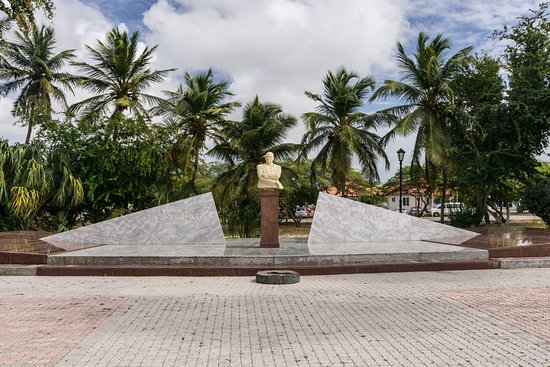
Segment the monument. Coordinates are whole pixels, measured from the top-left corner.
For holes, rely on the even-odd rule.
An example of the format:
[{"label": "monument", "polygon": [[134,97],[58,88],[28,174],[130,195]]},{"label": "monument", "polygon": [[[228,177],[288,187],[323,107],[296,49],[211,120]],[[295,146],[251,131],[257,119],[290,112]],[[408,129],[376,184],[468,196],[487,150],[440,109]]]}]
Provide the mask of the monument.
[{"label": "monument", "polygon": [[261,223],[260,232],[261,234],[260,247],[267,248],[279,248],[278,229],[278,201],[279,191],[283,189],[283,185],[279,181],[281,174],[281,167],[273,163],[274,155],[272,152],[267,152],[263,157],[266,163],[257,165],[258,187],[261,191]]},{"label": "monument", "polygon": [[308,240],[308,245],[323,244],[335,244],[375,242],[410,241],[429,241],[454,245],[458,245],[465,241],[478,235],[477,233],[422,219],[366,204],[338,197],[321,192],[318,198],[315,214]]},{"label": "monument", "polygon": [[162,205],[120,217],[85,226],[69,231],[42,238],[43,241],[56,245],[65,243],[78,244],[117,245],[180,245],[225,246],[225,240],[211,192],[189,198]]}]

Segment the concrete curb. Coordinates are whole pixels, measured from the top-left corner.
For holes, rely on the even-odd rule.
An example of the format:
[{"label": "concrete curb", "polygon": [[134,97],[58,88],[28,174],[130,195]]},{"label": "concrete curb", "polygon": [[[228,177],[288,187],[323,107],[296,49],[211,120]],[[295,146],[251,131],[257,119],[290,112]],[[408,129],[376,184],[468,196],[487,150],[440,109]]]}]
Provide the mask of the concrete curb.
[{"label": "concrete curb", "polygon": [[498,259],[500,262],[502,269],[507,269],[530,268],[550,268],[550,257],[530,257],[528,258],[502,258]]},{"label": "concrete curb", "polygon": [[37,275],[37,270],[36,270],[39,265],[16,265],[4,264],[0,264],[0,276],[33,276]]}]

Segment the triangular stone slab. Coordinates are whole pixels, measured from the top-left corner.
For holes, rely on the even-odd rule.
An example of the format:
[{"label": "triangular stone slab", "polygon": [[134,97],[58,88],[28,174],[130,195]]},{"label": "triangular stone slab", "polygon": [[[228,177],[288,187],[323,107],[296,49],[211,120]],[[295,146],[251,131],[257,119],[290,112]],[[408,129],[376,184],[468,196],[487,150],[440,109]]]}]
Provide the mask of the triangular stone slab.
[{"label": "triangular stone slab", "polygon": [[225,241],[214,201],[211,193],[204,194],[148,209],[120,217],[89,225],[69,231],[42,238],[42,240],[55,245],[65,243],[80,244],[133,245],[225,245]]},{"label": "triangular stone slab", "polygon": [[378,241],[416,241],[421,240],[454,244],[459,244],[478,235],[477,233],[442,224],[358,202],[320,192],[307,244],[332,243],[352,243]]}]

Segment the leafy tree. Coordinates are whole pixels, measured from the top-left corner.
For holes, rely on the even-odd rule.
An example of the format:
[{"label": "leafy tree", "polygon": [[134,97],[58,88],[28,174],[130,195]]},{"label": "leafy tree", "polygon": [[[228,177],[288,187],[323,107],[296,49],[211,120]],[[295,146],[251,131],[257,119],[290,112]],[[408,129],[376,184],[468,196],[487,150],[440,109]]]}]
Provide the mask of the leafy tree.
[{"label": "leafy tree", "polygon": [[334,73],[329,70],[323,81],[324,90],[322,95],[305,92],[308,97],[319,103],[315,112],[308,112],[303,115],[307,130],[302,139],[303,149],[301,153],[301,159],[305,158],[312,151],[319,150],[311,165],[311,180],[316,181],[318,169],[329,171],[334,186],[345,195],[345,186],[349,176],[353,158],[357,157],[364,173],[369,178],[377,181],[379,178],[376,165],[378,157],[382,157],[388,168],[389,163],[378,136],[368,129],[376,127],[374,120],[360,110],[363,105],[363,100],[374,87],[374,80],[370,77],[360,78],[354,73],[342,68]]},{"label": "leafy tree", "polygon": [[518,24],[495,33],[497,37],[510,43],[504,53],[504,66],[509,73],[509,87],[505,94],[503,81],[499,74],[502,66],[500,62],[487,56],[480,57],[463,70],[456,80],[458,90],[457,103],[466,110],[483,132],[471,128],[464,134],[453,134],[454,146],[452,150],[453,160],[460,175],[455,176],[455,182],[462,187],[462,192],[470,194],[477,216],[489,223],[489,212],[500,224],[506,224],[507,218],[503,212],[503,206],[508,211],[508,203],[519,199],[523,182],[534,174],[537,163],[534,157],[547,145],[550,132],[549,114],[550,110],[550,24],[548,20],[548,3],[542,3],[538,11],[533,11],[530,16],[519,18]]},{"label": "leafy tree", "polygon": [[[229,169],[216,178],[214,186],[214,194],[222,211],[227,219],[230,232],[245,237],[252,236],[258,224],[259,207],[256,166],[262,162],[262,156],[269,151],[273,152],[276,160],[280,161],[290,157],[297,151],[297,145],[289,143],[283,143],[287,132],[296,124],[296,119],[290,115],[284,114],[280,106],[272,103],[261,103],[257,97],[244,107],[242,121],[228,123],[223,132],[223,141],[210,150],[210,154],[229,165]],[[283,180],[293,173],[287,168],[283,166],[282,172]]]},{"label": "leafy tree", "polygon": [[311,160],[307,160],[302,162],[289,159],[278,163],[282,166],[288,169],[291,173],[281,178],[284,189],[279,194],[279,204],[280,208],[287,211],[287,215],[286,220],[291,219],[298,228],[301,224],[302,218],[294,216],[296,206],[302,206],[306,204],[316,204],[319,192],[326,189],[330,184],[330,179],[323,176],[319,177],[316,183],[312,184],[310,179],[311,165]]},{"label": "leafy tree", "polygon": [[531,12],[531,15],[518,18],[518,23],[511,27],[505,27],[503,31],[495,33],[498,38],[509,43],[504,52],[505,66],[509,73],[509,82],[508,99],[510,118],[515,120],[521,132],[521,148],[533,154],[541,154],[547,145],[550,134],[550,25],[549,16],[550,2],[543,2],[537,10]]},{"label": "leafy tree", "polygon": [[134,32],[131,36],[114,28],[107,35],[105,41],[98,40],[95,48],[88,46],[85,46],[96,64],[90,64],[83,62],[72,62],[85,75],[81,77],[80,86],[95,95],[71,106],[70,111],[75,113],[83,111],[85,118],[95,113],[104,114],[111,110],[113,114],[120,114],[126,110],[139,115],[147,115],[145,104],[159,104],[162,99],[143,92],[155,83],[159,83],[174,69],[160,70],[150,70],[149,65],[157,45],[151,48],[145,47],[143,51],[139,52],[138,37],[138,32]]},{"label": "leafy tree", "polygon": [[456,103],[469,112],[469,117],[475,121],[475,127],[453,135],[453,146],[450,154],[455,165],[456,171],[460,173],[453,178],[454,184],[461,186],[461,192],[472,199],[469,204],[475,208],[475,216],[479,222],[483,217],[488,224],[490,213],[500,223],[504,224],[506,220],[501,209],[501,203],[507,203],[518,199],[517,180],[532,171],[535,164],[532,154],[521,147],[521,129],[510,115],[509,110],[505,103],[504,84],[500,74],[501,65],[499,61],[483,54],[467,66],[455,80],[457,92]]},{"label": "leafy tree", "polygon": [[[426,170],[432,166],[433,161],[445,167],[448,163],[448,149],[450,145],[451,127],[456,122],[455,115],[462,115],[462,111],[455,106],[455,92],[451,84],[462,67],[467,61],[471,47],[462,49],[448,58],[446,54],[450,47],[450,40],[439,33],[431,42],[426,34],[420,33],[418,38],[416,51],[412,57],[408,56],[402,44],[397,42],[397,61],[402,77],[400,81],[386,80],[383,85],[373,93],[371,100],[393,98],[400,100],[402,104],[378,112],[378,116],[394,126],[384,138],[385,142],[396,135],[405,135],[416,134],[412,157],[412,167],[420,167],[420,159],[423,152]],[[445,193],[447,172],[443,169],[443,188],[441,192]],[[427,179],[431,180],[430,172],[426,171],[425,175]],[[445,220],[442,205],[441,216],[441,221]]]},{"label": "leafy tree", "polygon": [[6,2],[2,1],[0,3],[0,11],[4,12],[9,20],[16,20],[19,26],[26,31],[30,30],[31,28],[35,28],[35,19],[34,12],[38,9],[43,10],[46,15],[50,20],[53,16],[54,4],[52,0],[10,0]]},{"label": "leafy tree", "polygon": [[41,210],[46,209],[51,213],[68,209],[76,206],[82,202],[84,194],[81,181],[73,175],[66,160],[56,152],[48,149],[40,141],[24,145],[20,144],[10,145],[5,141],[0,141],[0,212],[9,216],[1,219],[0,224],[5,229],[13,229],[14,225],[20,228],[26,229],[32,226]]},{"label": "leafy tree", "polygon": [[191,178],[188,184],[192,193],[197,193],[196,181],[199,168],[200,157],[206,146],[207,138],[215,142],[220,142],[220,134],[226,123],[227,116],[240,104],[226,100],[233,95],[228,89],[228,81],[215,81],[211,68],[206,72],[192,76],[188,73],[184,73],[185,87],[181,84],[175,92],[169,91],[165,93],[169,99],[154,110],[165,117],[165,122],[174,132],[176,149],[173,154],[184,172],[191,171]]},{"label": "leafy tree", "polygon": [[524,189],[522,199],[522,204],[532,213],[538,216],[550,227],[550,175],[540,175],[530,180]]},{"label": "leafy tree", "polygon": [[0,43],[1,64],[0,69],[0,96],[19,91],[19,95],[15,101],[12,113],[23,121],[28,127],[25,143],[30,143],[33,126],[50,117],[52,109],[52,101],[60,102],[66,109],[67,103],[63,88],[73,92],[72,88],[76,83],[76,77],[62,70],[66,63],[74,58],[73,50],[66,50],[54,55],[55,37],[53,28],[44,26],[39,29],[35,29],[29,34],[19,31],[15,31],[15,42],[4,41]]},{"label": "leafy tree", "polygon": [[[53,124],[46,129],[43,138],[51,145],[53,150],[65,157],[70,164],[71,171],[82,180],[86,199],[78,209],[85,214],[86,219],[95,222],[133,210],[140,210],[180,198],[169,189],[177,186],[180,179],[177,172],[171,172],[168,163],[168,150],[170,146],[164,130],[151,127],[140,117],[132,118],[116,116],[110,118],[104,117],[82,120],[76,125],[70,120]],[[115,136],[112,131],[118,131]]]}]

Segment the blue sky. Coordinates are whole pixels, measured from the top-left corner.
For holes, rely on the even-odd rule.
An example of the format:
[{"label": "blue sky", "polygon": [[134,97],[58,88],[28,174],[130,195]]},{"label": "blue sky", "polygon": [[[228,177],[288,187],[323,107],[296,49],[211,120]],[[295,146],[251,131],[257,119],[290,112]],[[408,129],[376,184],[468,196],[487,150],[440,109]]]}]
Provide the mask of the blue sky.
[{"label": "blue sky", "polygon": [[[52,24],[55,29],[59,49],[75,49],[80,59],[87,60],[84,44],[92,45],[114,26],[139,31],[144,45],[158,45],[153,69],[175,68],[179,69],[161,85],[154,86],[150,93],[162,95],[162,90],[172,90],[176,88],[184,71],[193,72],[213,67],[232,82],[231,89],[243,104],[249,101],[257,94],[262,100],[281,104],[285,111],[298,117],[303,113],[311,110],[316,106],[304,96],[304,90],[321,93],[321,80],[328,69],[333,70],[342,65],[357,72],[360,76],[373,75],[379,86],[385,78],[398,78],[394,60],[395,43],[399,41],[412,51],[420,30],[432,36],[441,33],[450,38],[455,51],[473,45],[477,54],[484,50],[497,56],[504,47],[488,37],[495,30],[514,23],[516,17],[526,15],[529,9],[537,8],[538,0],[463,0],[459,2],[420,0],[122,0],[55,0],[56,12]],[[15,141],[23,141],[25,129],[14,125],[10,112],[14,95],[0,99],[0,137]],[[399,138],[389,144],[387,151],[393,165],[390,172],[381,171],[382,180],[387,179],[398,166],[395,152],[402,146],[407,152],[412,149],[412,138]],[[305,129],[300,125],[289,134],[289,140],[298,142]],[[388,106],[391,102],[366,105],[366,111],[373,111]],[[84,92],[79,91],[69,98],[73,103],[87,96]],[[234,118],[239,118],[241,111],[236,111]]]}]

